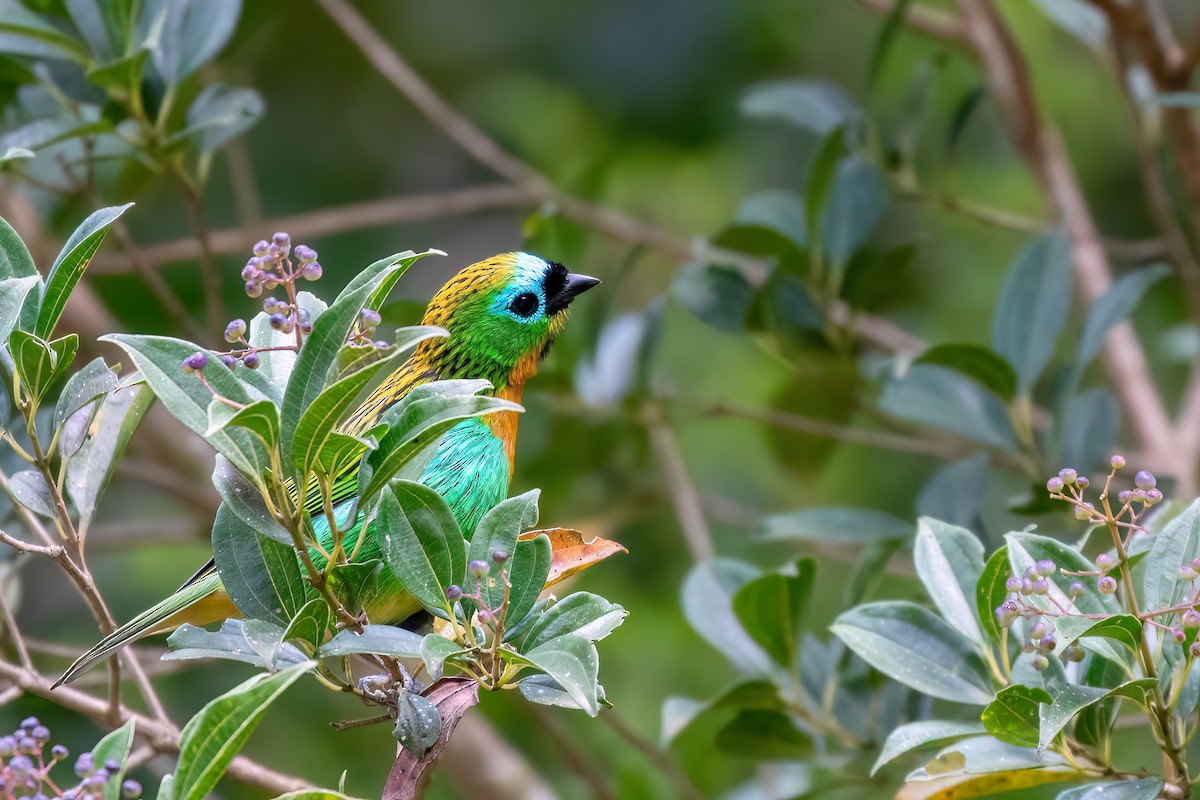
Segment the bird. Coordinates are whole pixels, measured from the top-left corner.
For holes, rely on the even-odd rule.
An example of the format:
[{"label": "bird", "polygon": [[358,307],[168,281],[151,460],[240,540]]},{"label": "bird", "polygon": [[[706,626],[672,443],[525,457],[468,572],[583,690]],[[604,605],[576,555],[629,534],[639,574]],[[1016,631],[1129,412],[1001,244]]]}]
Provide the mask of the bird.
[{"label": "bird", "polygon": [[[416,387],[436,380],[485,379],[492,385],[491,394],[518,404],[526,385],[564,327],[573,299],[600,283],[598,278],[572,272],[561,264],[527,252],[508,252],[480,261],[460,270],[431,298],[421,324],[443,328],[448,335],[422,340],[403,364],[389,375],[338,428],[344,433],[360,434],[379,422],[386,412]],[[518,414],[509,410],[461,421],[443,435],[417,480],[443,496],[461,530],[469,538],[488,510],[507,497],[514,467]],[[223,588],[214,563],[210,561],[176,592],[112,631],[85,653],[61,676],[56,685],[69,683],[129,643],[146,635],[169,631],[185,623],[202,626],[241,615]],[[357,513],[354,525],[344,534],[346,552],[353,552],[359,536],[366,536],[355,559],[363,562],[382,556],[374,525],[364,528],[364,517],[356,506],[357,471],[350,471],[336,484],[334,517],[340,527]],[[400,624],[420,610],[420,605],[388,570],[383,571],[376,591],[365,602],[363,610],[372,623]],[[327,517],[316,507],[309,507],[316,539],[329,553],[332,537]]]}]

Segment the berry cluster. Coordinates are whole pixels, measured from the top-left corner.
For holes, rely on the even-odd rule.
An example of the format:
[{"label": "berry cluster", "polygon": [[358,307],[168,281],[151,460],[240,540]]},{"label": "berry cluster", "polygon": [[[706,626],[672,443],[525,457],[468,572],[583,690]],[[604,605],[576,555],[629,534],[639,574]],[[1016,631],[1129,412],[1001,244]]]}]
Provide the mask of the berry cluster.
[{"label": "berry cluster", "polygon": [[[1047,481],[1046,488],[1054,499],[1064,500],[1073,504],[1076,518],[1094,524],[1106,524],[1110,517],[1097,510],[1093,503],[1084,500],[1084,495],[1090,484],[1087,476],[1079,475],[1075,469],[1065,468]],[[1156,488],[1157,480],[1153,474],[1141,469],[1134,477],[1134,488],[1120,491],[1117,495],[1117,504],[1120,508],[1112,516],[1115,521],[1136,522],[1137,516],[1147,508],[1163,501],[1163,493]],[[1107,500],[1112,481],[1117,471],[1125,467],[1126,461],[1122,455],[1113,455],[1110,460],[1111,469],[1100,500]]]},{"label": "berry cluster", "polygon": [[489,608],[482,597],[482,589],[483,581],[491,574],[492,565],[501,570],[497,578],[503,582],[507,582],[507,576],[502,568],[509,558],[509,554],[503,550],[497,550],[491,554],[491,564],[482,560],[472,560],[468,565],[467,571],[469,576],[475,579],[475,590],[473,594],[466,594],[460,585],[450,585],[445,591],[446,598],[450,601],[455,603],[464,598],[472,600],[479,606],[476,616],[479,622],[488,625],[493,624],[501,614],[502,608]]},{"label": "berry cluster", "polygon": [[[1024,618],[1028,622],[1024,629],[1026,636],[1021,645],[1022,652],[1033,653],[1031,662],[1036,670],[1048,669],[1050,655],[1056,650],[1058,643],[1052,621],[1046,617],[1041,609],[1027,604],[1024,599],[1035,596],[1046,596],[1050,594],[1050,578],[1059,571],[1055,561],[1044,558],[1026,569],[1022,577],[1011,575],[1005,584],[1009,595],[995,610],[996,619],[1001,628],[1010,629],[1018,619]],[[1066,661],[1080,662],[1086,653],[1078,643],[1073,643],[1062,651],[1062,658]],[[1085,593],[1085,588],[1081,582],[1073,582],[1068,589],[1072,603]]]},{"label": "berry cluster", "polygon": [[[47,748],[51,737],[50,730],[35,717],[28,717],[13,733],[0,737],[0,798],[7,800],[50,800],[55,797],[64,800],[100,800],[107,781],[121,770],[121,763],[111,758],[98,767],[91,752],[82,753],[74,762],[74,774],[79,783],[62,790],[51,776],[51,771],[69,757],[68,749],[59,743]],[[121,786],[121,796],[127,800],[135,800],[142,795],[142,786],[136,780],[125,780]]]},{"label": "berry cluster", "polygon": [[[261,363],[260,353],[277,350],[298,351],[304,340],[314,330],[310,312],[298,304],[296,284],[300,280],[316,281],[324,273],[315,250],[303,244],[292,247],[290,234],[277,231],[270,242],[262,239],[252,247],[252,255],[241,272],[247,295],[253,298],[261,297],[263,292],[283,287],[286,297],[267,296],[261,303],[271,328],[285,335],[295,335],[295,344],[267,347],[253,347],[246,338],[249,327],[245,319],[238,318],[229,322],[224,332],[225,342],[242,347],[215,354],[226,367],[234,370],[239,364],[250,369],[257,369]],[[387,350],[391,345],[373,337],[382,320],[380,314],[373,309],[363,309],[349,335],[347,345]],[[210,353],[197,351],[182,361],[184,372],[202,373],[209,363]]]}]

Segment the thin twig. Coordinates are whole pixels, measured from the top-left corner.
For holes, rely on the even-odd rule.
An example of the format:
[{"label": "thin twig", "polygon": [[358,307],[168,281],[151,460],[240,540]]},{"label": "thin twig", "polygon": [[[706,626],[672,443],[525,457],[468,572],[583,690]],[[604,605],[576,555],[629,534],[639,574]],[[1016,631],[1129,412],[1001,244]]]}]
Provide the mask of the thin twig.
[{"label": "thin twig", "polygon": [[11,641],[17,653],[19,662],[23,668],[30,670],[35,669],[28,649],[6,597],[4,587],[0,584],[0,621],[8,632]]},{"label": "thin twig", "polygon": [[616,711],[610,710],[600,714],[598,718],[605,723],[627,743],[650,760],[671,783],[678,797],[693,800],[701,800],[702,796],[672,758],[653,742],[649,741],[630,725]]},{"label": "thin twig", "polygon": [[650,437],[652,446],[674,505],[687,544],[695,563],[709,561],[715,554],[715,550],[699,493],[691,480],[676,437],[663,416],[662,410],[656,403],[648,401],[643,405],[642,418]]}]

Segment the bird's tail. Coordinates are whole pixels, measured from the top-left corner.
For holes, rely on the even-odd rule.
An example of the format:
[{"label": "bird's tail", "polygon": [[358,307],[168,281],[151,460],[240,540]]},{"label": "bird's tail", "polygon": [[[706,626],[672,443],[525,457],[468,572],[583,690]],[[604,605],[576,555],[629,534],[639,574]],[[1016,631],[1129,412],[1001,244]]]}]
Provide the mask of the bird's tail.
[{"label": "bird's tail", "polygon": [[211,568],[200,572],[176,592],[107,635],[74,662],[53,686],[69,683],[126,645],[146,635],[171,630],[184,623],[204,625],[239,615],[225,592],[215,569]]}]

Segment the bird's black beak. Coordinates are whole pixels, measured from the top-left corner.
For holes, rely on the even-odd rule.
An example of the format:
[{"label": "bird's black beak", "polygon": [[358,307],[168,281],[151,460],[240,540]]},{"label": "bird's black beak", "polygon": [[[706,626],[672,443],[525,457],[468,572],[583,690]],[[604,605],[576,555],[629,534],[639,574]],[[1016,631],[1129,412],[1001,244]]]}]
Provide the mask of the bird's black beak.
[{"label": "bird's black beak", "polygon": [[552,315],[566,309],[574,299],[574,298],[601,283],[600,279],[586,275],[574,273],[568,273],[561,285],[547,300],[547,312]]}]

